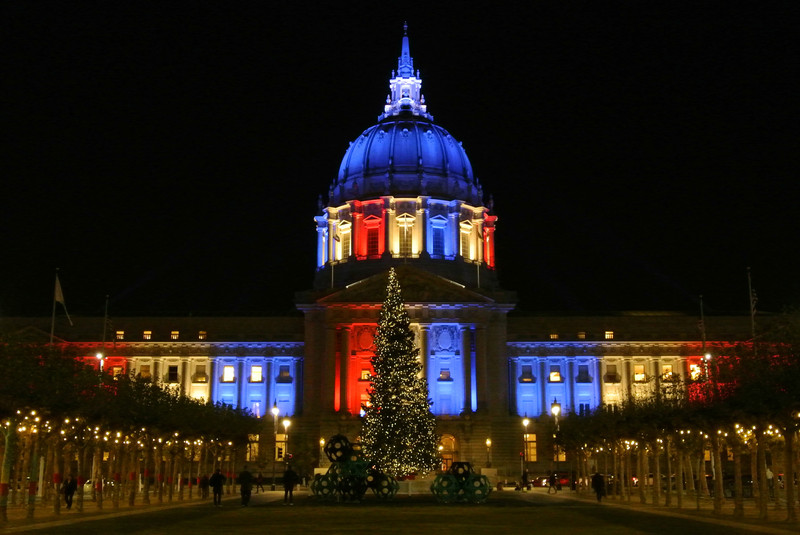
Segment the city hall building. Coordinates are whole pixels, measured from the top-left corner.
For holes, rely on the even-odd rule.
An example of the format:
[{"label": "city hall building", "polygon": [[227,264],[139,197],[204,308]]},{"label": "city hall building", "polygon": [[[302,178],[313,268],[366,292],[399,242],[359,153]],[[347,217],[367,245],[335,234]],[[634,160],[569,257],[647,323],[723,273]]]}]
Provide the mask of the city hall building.
[{"label": "city hall building", "polygon": [[[308,232],[316,232],[316,277],[295,297],[299,314],[291,317],[157,317],[115,318],[104,344],[98,338],[105,319],[84,318],[80,327],[57,329],[58,341],[78,348],[91,362],[101,352],[106,372],[144,377],[191,397],[247,408],[264,422],[259,455],[267,468],[274,460],[275,440],[283,444],[285,432],[279,421],[291,417],[290,449],[311,465],[319,463],[320,441],[340,432],[355,440],[359,436],[361,408],[369,390],[374,337],[390,266],[396,269],[412,324],[437,423],[443,465],[464,460],[479,468],[491,464],[501,477],[517,478],[523,462],[534,475],[552,470],[556,460],[569,461],[553,447],[551,430],[554,404],[564,415],[617,405],[630,398],[644,398],[701,374],[704,354],[717,352],[732,341],[749,338],[749,317],[706,318],[714,327],[714,340],[702,342],[697,317],[674,313],[622,313],[605,316],[524,315],[515,311],[515,293],[499,287],[495,269],[495,233],[503,230],[461,144],[433,119],[422,92],[422,80],[413,65],[408,36],[404,34],[398,64],[389,81],[389,94],[377,121],[351,143]],[[4,318],[5,328],[50,330],[50,319]]]}]

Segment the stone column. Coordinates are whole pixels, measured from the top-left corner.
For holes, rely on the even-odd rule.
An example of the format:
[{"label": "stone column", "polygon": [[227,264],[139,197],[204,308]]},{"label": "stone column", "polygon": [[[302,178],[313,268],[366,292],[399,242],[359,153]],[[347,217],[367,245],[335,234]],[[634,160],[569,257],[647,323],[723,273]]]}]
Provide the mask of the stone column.
[{"label": "stone column", "polygon": [[430,325],[421,325],[419,327],[420,347],[419,358],[421,366],[421,376],[427,380],[428,378],[429,348],[429,337]]},{"label": "stone column", "polygon": [[341,328],[337,334],[341,337],[340,344],[341,351],[340,362],[340,410],[349,412],[349,390],[348,386],[349,380],[349,367],[351,356],[350,343],[352,331],[352,327],[348,325]]},{"label": "stone column", "polygon": [[465,413],[472,412],[472,398],[474,394],[472,390],[472,375],[473,377],[472,362],[471,333],[469,327],[460,327],[461,341],[461,349],[463,370],[464,386],[464,409]]}]

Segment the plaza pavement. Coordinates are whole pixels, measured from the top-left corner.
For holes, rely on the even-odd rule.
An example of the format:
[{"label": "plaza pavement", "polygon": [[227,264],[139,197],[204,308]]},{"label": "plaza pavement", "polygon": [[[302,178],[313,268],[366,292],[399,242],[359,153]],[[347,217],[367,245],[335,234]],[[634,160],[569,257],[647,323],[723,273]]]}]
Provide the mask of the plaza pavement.
[{"label": "plaza pavement", "polygon": [[[604,499],[598,507],[615,508],[623,518],[626,511],[647,514],[657,518],[689,519],[707,524],[709,533],[744,531],[780,535],[800,533],[800,523],[785,523],[786,509],[770,505],[768,522],[760,522],[754,500],[745,500],[745,516],[741,519],[733,518],[733,500],[726,500],[722,515],[714,515],[712,499],[701,499],[699,507],[694,499],[685,499],[681,509],[676,508],[673,495],[673,505],[669,507],[640,503],[638,496],[633,496],[630,502],[619,499]],[[199,506],[206,502],[209,510],[214,509],[210,499],[204,500],[196,497],[180,501],[174,498],[172,503],[157,504],[153,498],[150,505],[137,504],[129,507],[126,502],[115,509],[107,498],[102,509],[98,509],[95,502],[86,499],[83,512],[62,508],[59,515],[52,513],[52,504],[37,505],[33,520],[27,519],[27,510],[19,505],[8,507],[8,523],[0,524],[0,533],[16,533],[34,531],[45,533],[68,531],[79,526],[83,532],[93,533],[105,521],[146,514]],[[496,491],[489,497],[491,503],[500,507],[496,512],[485,510],[486,515],[510,513],[506,505],[516,509],[525,505],[541,507],[542,503],[560,504],[567,515],[570,507],[565,502],[584,502],[582,506],[597,505],[594,494],[564,490],[548,496],[546,489],[537,488],[527,492],[510,490]],[[337,506],[318,502],[305,489],[295,492],[298,507],[290,512],[305,519],[318,516],[320,521]],[[385,511],[384,515],[389,522],[403,510],[405,503],[416,508],[419,504],[437,506],[432,495],[400,493],[396,498],[397,506]],[[268,491],[253,495],[253,506],[276,506],[282,499],[283,491]],[[232,511],[240,508],[238,493],[223,497],[223,510]],[[353,505],[344,505],[353,514]],[[376,502],[370,495],[365,501]],[[450,509],[461,514],[464,510]],[[442,507],[460,507],[451,505]]]}]

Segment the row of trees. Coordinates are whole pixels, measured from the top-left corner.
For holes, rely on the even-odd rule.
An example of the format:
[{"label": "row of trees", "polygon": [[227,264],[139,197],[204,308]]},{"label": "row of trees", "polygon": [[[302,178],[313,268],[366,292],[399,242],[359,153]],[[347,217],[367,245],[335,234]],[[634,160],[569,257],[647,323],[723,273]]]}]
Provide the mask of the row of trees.
[{"label": "row of trees", "polygon": [[[685,488],[692,489],[699,500],[701,494],[713,494],[715,513],[721,513],[724,493],[733,491],[735,516],[743,515],[743,472],[751,474],[754,495],[757,499],[760,518],[766,519],[771,485],[782,486],[768,479],[770,474],[782,474],[788,521],[797,521],[796,501],[797,442],[800,420],[800,314],[788,313],[755,343],[733,344],[728,352],[710,359],[704,380],[689,384],[674,383],[668,388],[661,388],[645,400],[631,399],[620,407],[606,408],[585,416],[572,414],[561,420],[556,441],[578,464],[578,470],[582,477],[588,477],[590,463],[612,476],[612,491],[629,499],[635,493],[645,502],[644,484],[632,486],[633,473],[643,480],[649,473],[653,474],[653,501],[671,505],[673,485],[678,506],[682,505]],[[710,455],[711,487],[706,482],[706,455]],[[724,466],[732,464],[733,474],[726,473]]]},{"label": "row of trees", "polygon": [[[116,507],[124,495],[132,505],[142,482],[141,499],[148,504],[152,493],[159,501],[172,498],[179,473],[189,477],[210,471],[224,462],[232,463],[227,471],[232,471],[236,455],[248,442],[249,436],[258,432],[259,421],[246,411],[195,400],[143,380],[121,376],[113,378],[85,364],[73,348],[47,345],[6,338],[0,339],[0,376],[4,380],[0,393],[0,430],[2,434],[2,469],[0,473],[0,521],[6,521],[9,503],[27,503],[29,518],[33,515],[41,465],[47,496],[59,496],[65,473],[78,479],[77,509],[83,506],[83,482],[90,479],[96,483],[98,507],[102,507],[103,495],[110,496]],[[55,499],[52,506],[57,514],[60,509],[60,499]],[[101,490],[104,481],[112,489]]]}]

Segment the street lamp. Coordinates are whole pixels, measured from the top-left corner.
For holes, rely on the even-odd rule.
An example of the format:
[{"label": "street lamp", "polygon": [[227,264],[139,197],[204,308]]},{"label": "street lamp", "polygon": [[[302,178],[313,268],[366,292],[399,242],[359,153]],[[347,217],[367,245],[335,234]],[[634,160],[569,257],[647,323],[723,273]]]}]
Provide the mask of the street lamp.
[{"label": "street lamp", "polygon": [[523,454],[521,457],[521,476],[524,472],[525,468],[525,464],[527,461],[527,454],[528,432],[528,426],[530,421],[526,416],[522,421],[522,425],[524,426],[523,443]]},{"label": "street lamp", "polygon": [[102,374],[103,369],[104,359],[105,358],[103,353],[102,352],[98,352],[97,354],[96,352],[96,358],[98,359],[99,365],[99,370]]},{"label": "street lamp", "polygon": [[491,438],[487,438],[485,442],[487,450],[487,468],[491,468],[492,463],[491,458],[491,447],[492,443]]},{"label": "street lamp", "polygon": [[559,423],[558,418],[560,414],[561,410],[561,405],[558,403],[555,397],[551,406],[551,412],[554,417],[556,429],[556,431],[553,436],[553,441],[555,453],[556,471],[557,473],[558,471],[559,454],[558,447],[556,441],[557,434],[559,430]]},{"label": "street lamp", "polygon": [[284,427],[285,433],[284,459],[288,459],[288,452],[289,440],[288,429],[291,423],[291,421],[287,418],[285,418],[282,423]]},{"label": "street lamp", "polygon": [[323,464],[324,454],[324,447],[326,442],[324,438],[320,438],[320,457],[319,464],[320,468],[321,468]]},{"label": "street lamp", "polygon": [[273,456],[273,460],[272,464],[273,470],[272,479],[271,490],[276,490],[275,479],[276,475],[275,470],[276,472],[277,443],[277,418],[279,414],[279,409],[276,400],[271,410],[273,417],[274,443]]}]

